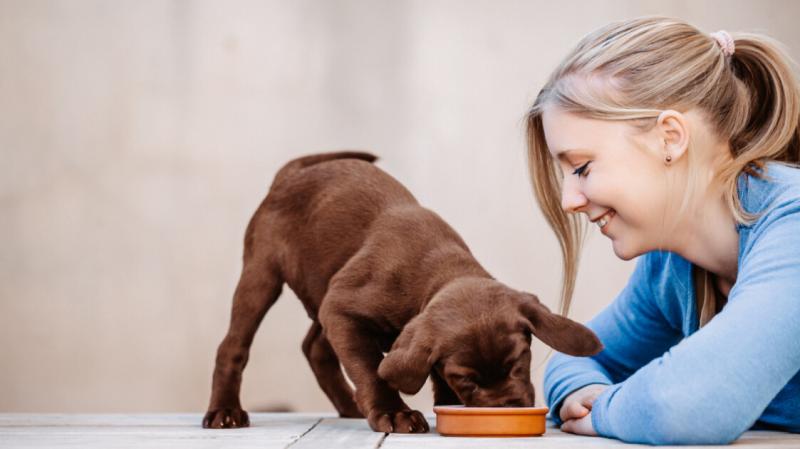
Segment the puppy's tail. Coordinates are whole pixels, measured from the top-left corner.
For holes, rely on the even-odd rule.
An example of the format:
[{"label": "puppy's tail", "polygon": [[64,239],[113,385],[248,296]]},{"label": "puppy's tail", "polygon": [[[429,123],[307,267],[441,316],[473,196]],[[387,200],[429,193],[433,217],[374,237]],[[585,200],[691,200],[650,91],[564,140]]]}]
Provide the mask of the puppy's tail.
[{"label": "puppy's tail", "polygon": [[379,158],[371,153],[355,151],[342,151],[340,152],[334,152],[315,154],[302,157],[292,160],[283,166],[278,172],[275,177],[275,183],[277,183],[282,179],[301,169],[327,161],[343,159],[357,159],[373,163]]}]

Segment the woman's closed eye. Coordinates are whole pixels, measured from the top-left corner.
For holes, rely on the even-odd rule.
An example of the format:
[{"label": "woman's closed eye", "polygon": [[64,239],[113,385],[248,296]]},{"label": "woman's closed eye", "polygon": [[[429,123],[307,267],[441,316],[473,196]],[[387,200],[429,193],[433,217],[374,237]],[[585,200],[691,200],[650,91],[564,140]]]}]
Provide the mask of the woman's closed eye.
[{"label": "woman's closed eye", "polygon": [[574,175],[582,176],[591,161],[587,162],[581,166],[575,169],[572,173]]}]

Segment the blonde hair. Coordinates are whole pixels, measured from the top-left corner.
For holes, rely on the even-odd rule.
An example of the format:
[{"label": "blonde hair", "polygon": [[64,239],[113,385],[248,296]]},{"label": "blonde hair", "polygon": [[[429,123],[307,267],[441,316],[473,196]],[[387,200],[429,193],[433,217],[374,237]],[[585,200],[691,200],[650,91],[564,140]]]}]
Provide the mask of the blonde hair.
[{"label": "blonde hair", "polygon": [[[738,223],[749,225],[759,217],[742,209],[737,192],[737,177],[743,171],[755,176],[761,176],[754,168],[765,168],[764,162],[771,160],[792,164],[800,162],[800,92],[795,74],[796,65],[779,42],[763,34],[731,33],[736,48],[733,54],[727,55],[713,37],[680,20],[663,17],[643,17],[607,25],[584,37],[555,70],[539,93],[527,116],[528,163],[534,194],[545,217],[558,238],[562,252],[564,273],[562,281],[561,312],[567,316],[572,297],[580,254],[588,223],[580,214],[567,214],[561,207],[561,185],[563,175],[547,149],[542,122],[543,107],[554,105],[565,111],[594,119],[624,121],[642,130],[652,127],[663,109],[683,111],[695,108],[702,112],[712,129],[731,146],[731,158],[716,167],[715,179],[724,189],[726,202]],[[694,267],[701,326],[716,314],[716,298],[710,272]],[[697,161],[701,158],[690,146],[687,187],[678,215],[683,212],[700,185]]]}]

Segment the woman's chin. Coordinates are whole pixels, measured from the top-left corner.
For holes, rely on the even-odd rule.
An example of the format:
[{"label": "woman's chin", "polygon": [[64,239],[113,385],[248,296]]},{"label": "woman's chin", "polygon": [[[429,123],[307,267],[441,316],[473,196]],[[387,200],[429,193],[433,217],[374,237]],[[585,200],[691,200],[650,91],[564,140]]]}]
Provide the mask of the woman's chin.
[{"label": "woman's chin", "polygon": [[630,260],[638,256],[640,252],[635,251],[628,247],[622,242],[618,239],[612,239],[612,244],[613,250],[617,257],[623,260]]}]

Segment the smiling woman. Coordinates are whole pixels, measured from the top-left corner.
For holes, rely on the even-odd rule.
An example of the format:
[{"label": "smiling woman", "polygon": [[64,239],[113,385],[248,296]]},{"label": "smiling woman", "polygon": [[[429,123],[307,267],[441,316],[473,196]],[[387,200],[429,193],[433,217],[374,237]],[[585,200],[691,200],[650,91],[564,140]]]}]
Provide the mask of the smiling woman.
[{"label": "smiling woman", "polygon": [[535,197],[560,242],[564,263],[562,312],[569,312],[586,216],[610,239],[616,256],[627,261],[639,256],[632,278],[611,305],[589,323],[606,347],[600,354],[585,358],[556,354],[545,372],[545,393],[554,418],[568,432],[599,435],[652,444],[730,443],[750,427],[800,431],[800,412],[795,405],[800,391],[800,345],[795,337],[800,331],[800,221],[800,133],[800,91],[791,61],[778,42],[764,35],[720,32],[708,35],[677,19],[646,17],[608,25],[586,36],[553,72],[527,115],[529,164]]}]

